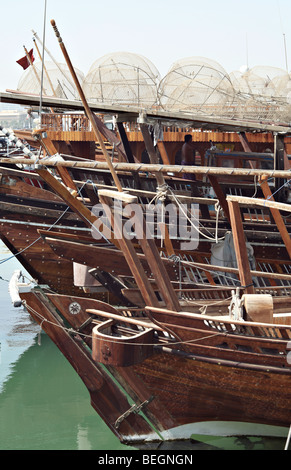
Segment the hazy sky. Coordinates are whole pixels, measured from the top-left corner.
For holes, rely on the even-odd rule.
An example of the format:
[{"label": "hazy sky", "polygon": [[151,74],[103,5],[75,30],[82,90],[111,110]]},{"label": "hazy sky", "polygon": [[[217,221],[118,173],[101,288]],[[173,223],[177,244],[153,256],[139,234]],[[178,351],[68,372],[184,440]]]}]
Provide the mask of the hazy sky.
[{"label": "hazy sky", "polygon": [[[291,15],[291,0],[204,0],[185,0],[181,2],[177,0],[111,0],[102,2],[97,0],[47,0],[45,36],[46,46],[57,61],[64,62],[62,53],[50,23],[51,18],[55,20],[74,66],[78,68],[85,74],[96,59],[110,52],[126,51],[145,55],[164,76],[173,62],[181,58],[202,56],[216,61],[229,73],[248,63],[249,67],[257,65],[266,65],[286,69],[284,42],[285,35],[287,50],[287,61],[289,72],[291,67],[291,30],[289,26]],[[1,58],[0,91],[16,88],[23,71],[16,61],[24,55],[23,44],[29,50],[33,45],[31,29],[36,31],[42,40],[43,34],[45,0],[1,0]]]}]

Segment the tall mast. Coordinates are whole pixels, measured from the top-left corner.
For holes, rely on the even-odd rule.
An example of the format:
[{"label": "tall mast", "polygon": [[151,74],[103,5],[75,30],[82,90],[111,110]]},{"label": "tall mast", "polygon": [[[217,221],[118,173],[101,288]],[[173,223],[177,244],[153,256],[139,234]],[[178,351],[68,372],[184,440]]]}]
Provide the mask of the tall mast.
[{"label": "tall mast", "polygon": [[99,143],[106,160],[115,183],[118,191],[122,192],[123,190],[120,182],[104,143],[102,136],[98,128],[92,112],[88,104],[85,96],[80,84],[77,76],[66,49],[54,20],[51,20],[51,23],[54,30],[65,59],[68,67],[72,76],[74,82],[79,94],[88,118],[90,121],[95,135]]}]

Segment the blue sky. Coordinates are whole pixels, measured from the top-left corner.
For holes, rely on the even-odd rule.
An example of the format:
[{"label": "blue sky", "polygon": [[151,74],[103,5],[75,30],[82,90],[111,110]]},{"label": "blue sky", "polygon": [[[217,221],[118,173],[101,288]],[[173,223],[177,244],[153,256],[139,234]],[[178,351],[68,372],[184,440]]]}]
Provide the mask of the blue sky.
[{"label": "blue sky", "polygon": [[[291,32],[288,21],[291,17],[291,0],[208,0],[204,2],[196,0],[186,0],[182,2],[170,0],[111,0],[105,3],[94,0],[47,0],[46,23],[46,45],[57,61],[64,62],[63,56],[50,23],[51,18],[55,20],[74,66],[86,74],[94,61],[108,52],[126,51],[144,55],[155,64],[162,76],[166,74],[172,63],[179,59],[194,56],[203,56],[216,61],[229,73],[248,63],[249,67],[257,65],[266,65],[286,69],[284,42],[284,33],[286,42],[288,70],[291,70]],[[16,62],[24,53],[23,44],[29,50],[33,45],[31,29],[34,29],[42,39],[45,0],[12,0],[1,3],[1,59],[0,90],[15,89],[23,72],[21,68]]]}]

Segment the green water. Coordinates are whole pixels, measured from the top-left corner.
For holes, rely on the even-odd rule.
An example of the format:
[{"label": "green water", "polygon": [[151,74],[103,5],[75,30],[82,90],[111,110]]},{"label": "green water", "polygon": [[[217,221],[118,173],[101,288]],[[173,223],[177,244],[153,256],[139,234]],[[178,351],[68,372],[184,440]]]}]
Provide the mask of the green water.
[{"label": "green water", "polygon": [[[40,346],[38,342],[39,326],[34,323],[24,309],[12,307],[7,283],[15,269],[20,269],[15,258],[2,264],[1,261],[10,254],[0,245],[0,276],[5,279],[0,281],[0,450],[93,450],[112,451],[137,450],[133,448],[122,445],[101,419],[91,406],[89,394],[82,381],[54,344],[43,332],[40,336]],[[283,450],[286,438],[268,438],[252,437],[239,439],[235,438],[193,436],[191,441],[176,443],[166,443],[158,450],[184,450],[188,451],[203,450]]]},{"label": "green water", "polygon": [[[40,346],[38,342],[39,326],[35,324],[24,309],[12,307],[8,289],[8,281],[19,264],[13,259],[0,264],[0,305],[0,450],[96,450],[126,449],[108,428],[90,405],[89,393],[76,373],[54,344],[43,332],[40,337]],[[0,245],[1,260],[9,256],[9,252]]]},{"label": "green water", "polygon": [[59,450],[108,450],[125,448],[109,430],[90,405],[89,395],[82,382],[74,371],[47,336],[41,335],[41,347],[36,343],[26,350],[13,366],[9,380],[5,383],[0,398],[0,449]]}]

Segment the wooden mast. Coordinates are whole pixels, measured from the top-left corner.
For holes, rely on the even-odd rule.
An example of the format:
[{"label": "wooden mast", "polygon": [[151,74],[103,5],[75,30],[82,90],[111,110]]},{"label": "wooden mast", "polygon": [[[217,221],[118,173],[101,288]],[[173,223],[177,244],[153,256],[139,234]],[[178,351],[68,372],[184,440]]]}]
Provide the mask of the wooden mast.
[{"label": "wooden mast", "polygon": [[54,20],[51,20],[51,23],[54,30],[65,59],[79,94],[84,107],[86,113],[90,121],[95,135],[104,155],[117,188],[121,193],[123,190],[121,184],[113,166],[111,160],[110,156],[109,156],[102,137],[97,126],[92,112],[89,106],[76,74],[66,49],[56,25]]}]

